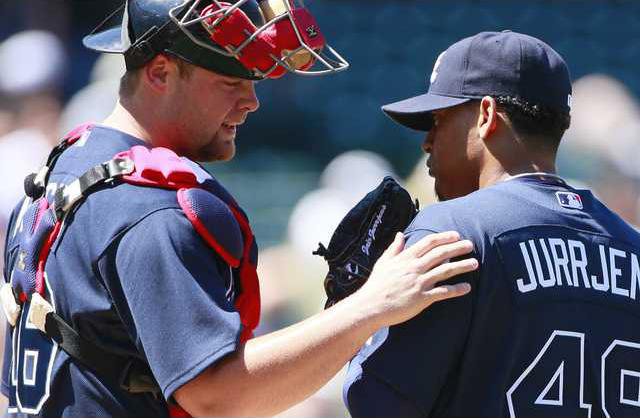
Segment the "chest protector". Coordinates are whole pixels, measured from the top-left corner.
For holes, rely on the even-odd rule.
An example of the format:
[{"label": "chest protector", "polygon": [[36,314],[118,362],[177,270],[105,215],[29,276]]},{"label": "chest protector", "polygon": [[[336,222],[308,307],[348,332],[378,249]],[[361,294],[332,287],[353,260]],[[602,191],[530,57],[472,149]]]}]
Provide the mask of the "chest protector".
[{"label": "chest protector", "polygon": [[[117,382],[123,389],[133,393],[151,392],[158,395],[160,391],[147,364],[107,352],[82,336],[57,314],[46,298],[45,266],[52,247],[59,234],[66,215],[77,207],[97,187],[108,182],[123,182],[145,187],[155,187],[176,191],[178,203],[194,228],[212,250],[231,267],[239,278],[241,288],[234,301],[243,327],[240,338],[243,343],[253,336],[253,331],[258,324],[260,315],[259,285],[256,270],[256,248],[253,234],[245,214],[228,192],[212,178],[199,181],[194,171],[187,162],[168,149],[137,146],[116,155],[110,160],[91,168],[76,180],[55,190],[52,200],[47,199],[45,192],[49,175],[61,153],[90,131],[92,125],[83,125],[70,132],[52,152],[41,172],[28,176],[25,180],[25,190],[28,197],[23,205],[23,222],[17,234],[18,251],[9,283],[4,283],[0,290],[0,298],[4,312],[11,326],[15,326],[21,314],[21,307],[26,301],[30,302],[29,319],[36,327],[54,341],[75,360],[92,370],[99,376]],[[171,416],[189,416],[175,405],[169,405]],[[227,233],[215,235],[221,222],[225,222]]]}]

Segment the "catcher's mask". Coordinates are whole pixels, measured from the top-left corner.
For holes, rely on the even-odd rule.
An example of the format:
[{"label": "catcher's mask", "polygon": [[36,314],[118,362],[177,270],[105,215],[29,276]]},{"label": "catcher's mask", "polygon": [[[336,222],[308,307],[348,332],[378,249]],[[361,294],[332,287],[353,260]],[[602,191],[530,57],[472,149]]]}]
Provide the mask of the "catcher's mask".
[{"label": "catcher's mask", "polygon": [[279,78],[287,72],[306,75],[321,75],[345,70],[349,65],[335,50],[328,45],[314,18],[308,10],[293,0],[239,0],[226,2],[214,0],[128,0],[119,10],[122,14],[121,23],[117,26],[105,30],[108,21],[118,15],[118,10],[84,39],[85,46],[98,51],[124,54],[127,69],[140,68],[159,53],[166,52],[199,66],[223,74],[249,79]]}]

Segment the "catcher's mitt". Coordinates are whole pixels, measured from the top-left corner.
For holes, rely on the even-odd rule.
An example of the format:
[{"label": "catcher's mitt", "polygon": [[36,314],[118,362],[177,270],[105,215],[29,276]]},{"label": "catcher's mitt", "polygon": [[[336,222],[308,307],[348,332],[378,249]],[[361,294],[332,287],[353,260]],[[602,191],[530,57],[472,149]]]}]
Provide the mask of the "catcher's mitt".
[{"label": "catcher's mitt", "polygon": [[353,293],[366,282],[376,261],[393,240],[397,232],[404,230],[416,215],[418,209],[407,192],[392,177],[385,177],[379,186],[368,194],[348,212],[336,229],[327,248],[321,243],[314,254],[324,257],[330,268],[323,284],[328,297],[325,309]]}]

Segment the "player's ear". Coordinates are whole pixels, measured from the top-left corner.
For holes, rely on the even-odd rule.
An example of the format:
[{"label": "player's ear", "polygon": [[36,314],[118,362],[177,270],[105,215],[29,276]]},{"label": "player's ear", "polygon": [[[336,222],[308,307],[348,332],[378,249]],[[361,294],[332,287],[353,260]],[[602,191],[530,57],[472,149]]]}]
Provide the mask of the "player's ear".
[{"label": "player's ear", "polygon": [[143,69],[143,75],[144,83],[153,90],[159,93],[165,92],[169,87],[170,82],[177,74],[177,69],[176,64],[162,54],[159,54],[151,60]]},{"label": "player's ear", "polygon": [[486,140],[492,133],[496,131],[498,119],[498,115],[497,104],[494,98],[490,96],[485,96],[480,101],[477,124],[478,134],[481,139]]}]

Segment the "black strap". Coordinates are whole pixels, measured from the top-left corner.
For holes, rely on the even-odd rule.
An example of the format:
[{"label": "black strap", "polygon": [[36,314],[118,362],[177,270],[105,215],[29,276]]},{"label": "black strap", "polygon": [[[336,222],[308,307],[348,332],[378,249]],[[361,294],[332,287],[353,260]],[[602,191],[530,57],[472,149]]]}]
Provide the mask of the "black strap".
[{"label": "black strap", "polygon": [[[46,164],[42,167],[38,173],[32,173],[25,177],[24,182],[24,189],[27,196],[35,200],[45,195],[46,189],[51,171],[60,156],[70,145],[68,140],[64,139],[52,149],[48,156]],[[41,173],[44,173],[44,178],[40,179],[37,184],[36,181]]]},{"label": "black strap", "polygon": [[58,220],[63,218],[66,213],[72,209],[75,204],[98,186],[116,177],[133,172],[134,167],[133,163],[130,159],[124,158],[115,158],[104,163],[99,164],[86,171],[77,179],[69,184],[56,189],[53,197],[56,216]]},{"label": "black strap", "polygon": [[100,164],[95,166],[88,170],[79,177],[78,180],[80,184],[80,189],[83,195],[92,187],[98,184],[111,177],[104,164]]},{"label": "black strap", "polygon": [[25,178],[24,183],[25,194],[29,197],[35,200],[45,195],[46,191],[46,187],[49,181],[50,175],[57,161],[64,151],[72,145],[69,138],[65,137],[52,149],[47,158],[45,165],[40,171],[44,170],[44,179],[40,179],[41,183],[35,183],[39,173],[32,173]]},{"label": "black strap", "polygon": [[81,336],[77,331],[53,311],[46,316],[45,328],[47,336],[51,338],[66,352],[74,359],[100,376],[111,381],[131,393],[151,393],[158,397],[161,393],[160,389],[154,378],[152,373],[147,364],[137,358],[120,356],[113,354]]},{"label": "black strap", "polygon": [[68,139],[64,138],[59,144],[54,147],[48,157],[46,164],[48,168],[44,181],[44,186],[46,189],[46,185],[48,185],[49,177],[57,161],[64,151],[72,145]]}]

